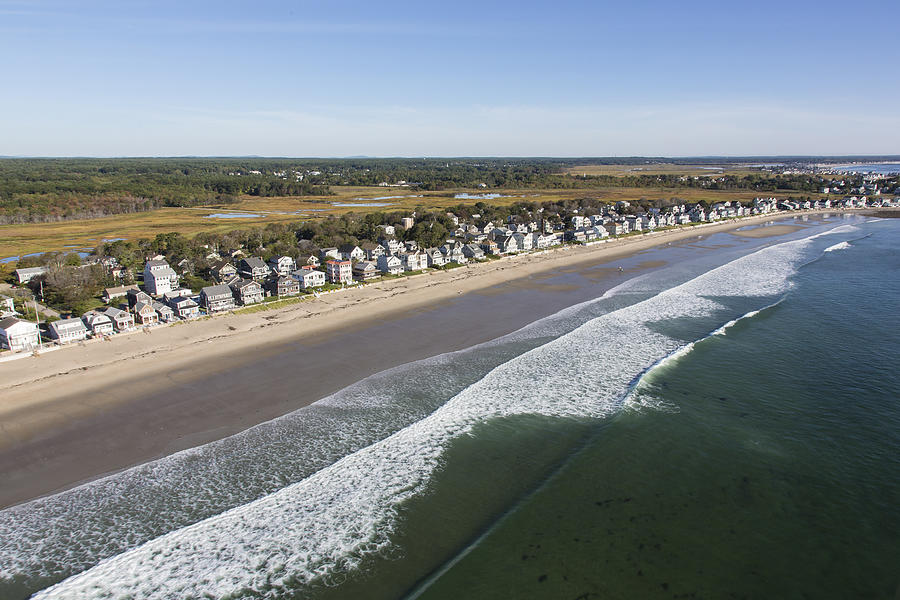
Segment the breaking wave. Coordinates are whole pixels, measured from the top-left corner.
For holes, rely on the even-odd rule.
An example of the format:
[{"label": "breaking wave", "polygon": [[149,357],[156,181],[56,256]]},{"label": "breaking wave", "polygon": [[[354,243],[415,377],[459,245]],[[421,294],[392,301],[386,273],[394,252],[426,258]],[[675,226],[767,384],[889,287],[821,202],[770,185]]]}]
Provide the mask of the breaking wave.
[{"label": "breaking wave", "polygon": [[837,244],[831,246],[825,249],[824,252],[831,252],[846,249],[851,247],[851,243],[844,241]]}]

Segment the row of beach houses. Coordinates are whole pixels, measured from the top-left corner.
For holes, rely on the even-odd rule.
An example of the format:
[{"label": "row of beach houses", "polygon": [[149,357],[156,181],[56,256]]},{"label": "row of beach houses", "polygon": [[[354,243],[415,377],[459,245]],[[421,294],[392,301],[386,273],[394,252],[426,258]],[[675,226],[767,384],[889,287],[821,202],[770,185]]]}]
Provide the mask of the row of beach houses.
[{"label": "row of beach houses", "polygon": [[[483,224],[461,223],[454,217],[457,228],[441,247],[421,248],[413,241],[397,241],[392,226],[382,226],[383,237],[378,241],[322,249],[316,254],[301,255],[297,260],[289,256],[275,256],[267,262],[258,257],[210,256],[213,262],[210,272],[217,284],[204,287],[197,293],[180,286],[180,276],[162,256],[151,257],[145,264],[143,272],[143,289],[137,285],[107,288],[102,299],[108,304],[121,303],[47,324],[46,339],[53,343],[65,344],[163,324],[231,311],[238,307],[254,305],[272,297],[285,298],[318,291],[326,287],[356,285],[383,277],[486,260],[491,257],[546,249],[566,242],[585,243],[641,232],[651,232],[658,229],[795,210],[873,207],[865,196],[802,202],[757,198],[748,207],[736,202],[718,203],[706,208],[701,205],[677,205],[664,210],[652,209],[642,214],[626,214],[630,204],[621,201],[597,214],[572,216],[566,228],[557,232],[545,222]],[[11,299],[0,298],[0,347],[16,351],[34,351],[42,344],[42,337],[37,324],[17,317]],[[19,281],[24,282],[43,273],[43,267],[16,270]],[[878,199],[877,206],[900,206],[900,199]]]}]

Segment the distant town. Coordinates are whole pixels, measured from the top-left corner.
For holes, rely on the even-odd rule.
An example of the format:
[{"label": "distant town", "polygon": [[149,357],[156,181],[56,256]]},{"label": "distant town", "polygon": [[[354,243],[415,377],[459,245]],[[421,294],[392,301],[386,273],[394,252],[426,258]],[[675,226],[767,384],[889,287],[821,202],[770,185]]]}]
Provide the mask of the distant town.
[{"label": "distant town", "polygon": [[[802,201],[760,197],[747,204],[736,202],[678,204],[664,208],[634,205],[627,201],[570,209],[565,213],[545,214],[545,206],[520,207],[502,218],[498,208],[479,204],[488,214],[473,212],[463,217],[452,212],[402,215],[396,224],[380,223],[369,228],[375,240],[343,235],[353,241],[321,248],[313,240],[342,238],[342,232],[327,234],[319,229],[298,230],[296,242],[287,249],[283,240],[269,248],[260,241],[222,248],[218,243],[199,244],[204,253],[199,259],[179,258],[177,238],[158,236],[155,247],[166,251],[145,256],[140,271],[124,263],[124,252],[135,249],[123,241],[110,242],[83,260],[72,260],[72,255],[51,255],[43,265],[17,268],[7,294],[0,295],[0,345],[6,355],[36,353],[47,347],[81,342],[235,311],[262,304],[289,301],[434,269],[445,270],[516,254],[542,251],[565,244],[590,244],[663,230],[760,215],[810,210],[900,207],[900,198],[883,196],[877,183],[866,183],[855,189],[857,195]],[[55,290],[58,305],[68,297],[84,299],[78,283],[97,280],[113,284],[88,301],[93,307],[79,314],[76,301],[68,311],[55,311],[43,305],[48,287]],[[427,246],[416,239],[436,242]],[[821,192],[830,197],[831,188]],[[82,276],[88,270],[94,278]]]}]

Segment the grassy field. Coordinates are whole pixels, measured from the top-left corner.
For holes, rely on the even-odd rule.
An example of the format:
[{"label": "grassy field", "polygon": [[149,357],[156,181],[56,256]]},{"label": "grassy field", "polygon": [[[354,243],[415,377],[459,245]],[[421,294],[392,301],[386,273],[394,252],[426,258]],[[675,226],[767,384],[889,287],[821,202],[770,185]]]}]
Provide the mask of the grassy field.
[{"label": "grassy field", "polygon": [[[0,259],[33,253],[53,251],[89,251],[105,240],[151,238],[160,233],[176,232],[189,236],[202,232],[223,232],[233,229],[275,222],[296,222],[354,211],[363,213],[377,211],[412,211],[418,208],[446,209],[461,204],[475,204],[486,191],[463,190],[436,192],[413,192],[404,188],[362,187],[335,188],[337,194],[324,197],[276,197],[272,198],[246,197],[235,204],[188,208],[166,208],[148,212],[118,215],[96,219],[0,226]],[[509,204],[523,200],[548,201],[590,197],[611,201],[666,200],[677,197],[685,202],[739,200],[751,200],[760,194],[750,191],[715,191],[688,188],[607,188],[586,190],[503,190],[501,197],[483,200],[492,205]],[[253,214],[252,218],[208,218],[215,214]],[[471,198],[460,199],[453,196],[466,192]],[[362,206],[365,204],[383,204],[383,206]],[[779,198],[791,195],[779,193]]]}]

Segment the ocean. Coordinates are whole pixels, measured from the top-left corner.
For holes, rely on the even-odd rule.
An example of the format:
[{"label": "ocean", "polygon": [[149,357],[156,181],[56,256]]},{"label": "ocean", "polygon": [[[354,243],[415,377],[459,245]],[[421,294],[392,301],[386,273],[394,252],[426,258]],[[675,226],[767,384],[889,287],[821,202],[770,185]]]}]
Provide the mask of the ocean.
[{"label": "ocean", "polygon": [[900,220],[841,215],[821,220],[789,220],[796,229],[780,237],[742,238],[727,232],[653,251],[669,263],[498,339],[381,372],[306,408],[226,439],[182,452],[64,492],[0,511],[0,598],[284,598],[387,598],[892,597],[898,592],[900,521],[900,328],[893,323],[900,307]]},{"label": "ocean", "polygon": [[858,164],[837,166],[832,168],[836,170],[851,173],[867,173],[885,175],[895,175],[900,173],[900,163],[872,163],[870,164]]}]

